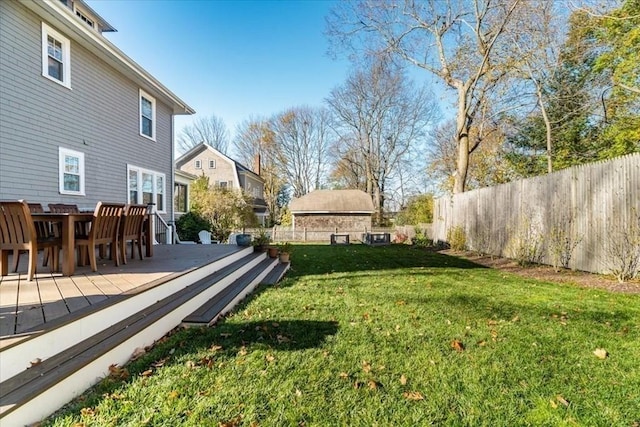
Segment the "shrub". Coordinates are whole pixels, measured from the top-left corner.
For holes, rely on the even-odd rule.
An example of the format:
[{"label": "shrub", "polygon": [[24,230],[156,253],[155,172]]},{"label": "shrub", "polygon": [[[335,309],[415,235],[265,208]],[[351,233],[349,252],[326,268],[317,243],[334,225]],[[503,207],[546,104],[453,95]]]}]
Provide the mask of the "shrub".
[{"label": "shrub", "polygon": [[433,247],[433,240],[428,237],[426,230],[416,227],[415,230],[415,237],[413,237],[412,242],[413,245],[419,247]]},{"label": "shrub", "polygon": [[547,242],[550,262],[556,271],[558,271],[560,267],[569,268],[569,263],[572,257],[574,250],[581,240],[581,236],[575,237],[570,233],[572,220],[569,218],[561,218],[559,224],[551,228]]},{"label": "shrub", "polygon": [[460,226],[456,226],[451,228],[447,232],[447,240],[450,246],[453,250],[460,251],[464,251],[466,248],[466,236],[464,228]]},{"label": "shrub", "polygon": [[531,264],[540,263],[543,253],[543,239],[538,226],[535,225],[529,216],[524,215],[521,220],[515,228],[510,231],[511,237],[506,247],[506,252],[508,257],[516,260],[519,265],[526,266]]},{"label": "shrub", "polygon": [[619,282],[624,282],[636,278],[640,272],[640,216],[633,212],[631,223],[626,227],[610,225],[608,228],[608,242],[605,242],[605,257],[604,262],[610,273],[614,275]]},{"label": "shrub", "polygon": [[198,213],[191,211],[181,216],[176,222],[176,227],[179,238],[185,241],[198,241],[198,233],[202,230],[211,231],[211,224]]}]

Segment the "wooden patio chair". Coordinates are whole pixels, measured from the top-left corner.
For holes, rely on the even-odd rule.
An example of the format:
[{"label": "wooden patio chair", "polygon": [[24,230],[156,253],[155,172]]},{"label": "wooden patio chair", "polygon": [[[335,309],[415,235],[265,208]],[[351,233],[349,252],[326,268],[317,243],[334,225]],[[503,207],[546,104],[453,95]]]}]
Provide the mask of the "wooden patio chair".
[{"label": "wooden patio chair", "polygon": [[94,212],[91,228],[87,236],[81,236],[75,240],[76,247],[80,250],[84,247],[88,248],[89,259],[92,271],[97,271],[96,246],[110,244],[111,257],[115,260],[115,265],[119,267],[118,248],[118,236],[120,223],[125,204],[107,203],[98,202]]},{"label": "wooden patio chair", "polygon": [[135,252],[134,247],[137,242],[138,251],[140,260],[143,260],[143,253],[142,249],[143,243],[143,226],[147,213],[147,205],[127,205],[124,211],[124,215],[121,221],[119,237],[120,249],[123,264],[126,264],[127,255],[126,246],[127,241],[131,241],[131,258],[135,259]]},{"label": "wooden patio chair", "polygon": [[[34,224],[36,228],[36,232],[37,236],[41,239],[46,238],[52,235],[51,232],[50,224],[46,222],[42,221],[35,221]],[[17,273],[19,266],[20,254],[27,251],[15,249],[13,255],[13,271]],[[30,213],[43,213],[44,209],[40,203],[27,203]],[[48,262],[49,248],[45,248],[44,252],[43,261],[43,266],[46,266]]]},{"label": "wooden patio chair", "polygon": [[14,255],[21,250],[27,251],[29,255],[28,280],[32,281],[35,275],[37,268],[37,254],[39,248],[47,248],[51,249],[53,261],[51,267],[51,271],[56,271],[59,266],[58,254],[61,243],[61,239],[49,234],[39,236],[28,205],[25,201],[0,201],[0,253],[1,275],[8,275],[8,257],[9,251],[13,251]]}]

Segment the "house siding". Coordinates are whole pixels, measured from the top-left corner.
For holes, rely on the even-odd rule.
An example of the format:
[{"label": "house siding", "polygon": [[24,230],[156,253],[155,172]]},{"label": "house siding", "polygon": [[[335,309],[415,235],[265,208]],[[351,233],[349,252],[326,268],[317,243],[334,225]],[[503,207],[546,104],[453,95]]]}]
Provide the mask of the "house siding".
[{"label": "house siding", "polygon": [[[214,185],[219,181],[229,181],[233,182],[233,187],[236,188],[235,172],[232,164],[225,159],[208,150],[205,150],[195,155],[180,166],[179,169],[185,172],[198,176],[202,176],[203,174],[209,178],[209,184]],[[202,169],[195,169],[195,160],[200,160],[202,165]],[[216,164],[216,168],[212,169],[209,168],[209,160],[215,160]]]},{"label": "house siding", "polygon": [[[43,20],[16,1],[0,1],[0,124],[0,199],[22,199],[45,204],[55,202],[74,203],[83,208],[92,208],[98,200],[127,202],[127,164],[165,174],[165,195],[167,216],[171,216],[173,196],[171,155],[172,125],[172,110],[156,97],[156,142],[139,135],[139,91],[140,87],[76,42],[63,29],[44,22],[71,40],[71,90],[42,76],[41,28]],[[85,157],[85,196],[60,195],[58,189],[58,147],[83,152]]]}]

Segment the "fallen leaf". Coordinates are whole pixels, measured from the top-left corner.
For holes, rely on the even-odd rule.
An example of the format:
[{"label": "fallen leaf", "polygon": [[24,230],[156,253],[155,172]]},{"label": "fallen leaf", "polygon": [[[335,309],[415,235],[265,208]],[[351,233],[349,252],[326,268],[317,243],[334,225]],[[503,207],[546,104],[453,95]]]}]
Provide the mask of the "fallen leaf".
[{"label": "fallen leaf", "polygon": [[349,374],[345,372],[341,372],[339,375],[340,378],[345,379],[349,377]]},{"label": "fallen leaf", "polygon": [[368,383],[368,387],[373,390],[377,389],[382,386],[382,384],[378,382],[373,380],[369,380]]},{"label": "fallen leaf", "polygon": [[482,347],[486,345],[486,341],[482,340],[483,341],[479,341],[477,344],[477,345]]},{"label": "fallen leaf", "polygon": [[302,396],[302,392],[298,389],[297,388],[295,392],[296,396],[300,397]]},{"label": "fallen leaf", "polygon": [[567,407],[569,406],[569,402],[560,395],[558,395],[557,397],[556,395],[556,400],[563,405]]},{"label": "fallen leaf", "polygon": [[40,358],[36,358],[30,362],[30,367],[33,367],[38,365],[42,363],[42,360]]},{"label": "fallen leaf", "polygon": [[369,373],[371,370],[371,366],[368,362],[364,361],[362,363],[362,368],[365,373]]},{"label": "fallen leaf", "polygon": [[601,348],[597,348],[593,353],[600,359],[605,359],[608,357],[608,353],[605,349]]},{"label": "fallen leaf", "polygon": [[233,419],[226,421],[222,421],[218,423],[218,427],[236,427],[240,425],[242,420],[242,415],[239,415],[239,416]]},{"label": "fallen leaf", "polygon": [[407,383],[407,377],[406,379],[405,375],[401,375],[400,379],[400,383],[403,385],[406,385]]},{"label": "fallen leaf", "polygon": [[245,356],[247,353],[246,347],[244,346],[242,346],[238,352],[239,355],[241,356]]},{"label": "fallen leaf", "polygon": [[272,326],[276,328],[280,326],[279,323],[275,322],[274,323],[273,321]]},{"label": "fallen leaf", "polygon": [[233,334],[227,333],[222,333],[219,335],[223,338],[226,338],[231,336]]},{"label": "fallen leaf", "polygon": [[219,345],[215,345],[215,344],[210,347],[210,351],[215,352],[216,352],[223,349],[223,347]]},{"label": "fallen leaf", "polygon": [[80,412],[83,417],[93,417],[97,414],[96,413],[94,409],[89,407],[90,408],[84,407],[86,408],[82,408]]},{"label": "fallen leaf", "polygon": [[176,391],[171,391],[168,395],[169,399],[176,399],[179,395],[180,394]]},{"label": "fallen leaf", "polygon": [[514,323],[519,321],[519,316],[516,315],[511,321],[511,322],[515,322]]},{"label": "fallen leaf", "polygon": [[279,344],[280,343],[285,343],[290,341],[291,340],[287,337],[283,335],[277,335],[276,338]]},{"label": "fallen leaf", "polygon": [[424,400],[424,397],[420,392],[416,391],[409,391],[411,392],[407,392],[403,393],[403,397],[404,397],[408,400],[416,401],[420,400]]},{"label": "fallen leaf", "polygon": [[144,377],[148,377],[152,375],[153,374],[153,370],[149,369],[141,373],[142,376]]},{"label": "fallen leaf", "polygon": [[457,351],[462,351],[465,349],[464,344],[460,341],[456,339],[451,342],[451,348],[452,348]]},{"label": "fallen leaf", "polygon": [[550,404],[552,407],[552,408],[556,409],[558,406],[556,402],[552,399],[551,401],[550,399]]},{"label": "fallen leaf", "polygon": [[136,360],[137,359],[146,353],[146,351],[144,348],[140,347],[139,347],[135,349],[132,355],[132,360]]},{"label": "fallen leaf", "polygon": [[276,359],[275,358],[273,355],[269,354],[266,356],[266,360],[271,363],[272,362]]}]

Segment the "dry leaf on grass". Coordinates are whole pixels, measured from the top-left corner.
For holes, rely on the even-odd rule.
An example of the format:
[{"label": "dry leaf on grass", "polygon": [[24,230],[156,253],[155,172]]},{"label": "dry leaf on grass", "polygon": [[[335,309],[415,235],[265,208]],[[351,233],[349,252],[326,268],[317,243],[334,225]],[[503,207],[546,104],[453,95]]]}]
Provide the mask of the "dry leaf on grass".
[{"label": "dry leaf on grass", "polygon": [[141,376],[146,377],[148,377],[152,375],[153,374],[153,370],[149,369],[141,373]]},{"label": "dry leaf on grass", "polygon": [[605,359],[608,357],[608,353],[605,349],[601,348],[598,348],[593,352],[596,357],[600,359]]},{"label": "dry leaf on grass", "polygon": [[368,361],[363,361],[362,364],[362,369],[365,373],[369,373],[371,370],[371,366]]},{"label": "dry leaf on grass", "polygon": [[406,379],[405,375],[401,375],[400,379],[400,383],[403,385],[406,385],[407,383],[407,377]]},{"label": "dry leaf on grass", "polygon": [[569,403],[563,396],[559,395],[557,397],[556,395],[556,400],[560,403],[566,407],[570,406],[569,405]]},{"label": "dry leaf on grass", "polygon": [[457,351],[462,351],[465,349],[464,344],[460,341],[456,339],[451,342],[451,348],[452,348]]},{"label": "dry leaf on grass", "polygon": [[339,375],[340,378],[344,379],[349,378],[349,374],[345,372],[341,372]]},{"label": "dry leaf on grass", "polygon": [[139,358],[143,355],[146,354],[146,350],[144,348],[140,347],[139,347],[134,350],[134,351],[131,358],[133,360],[135,360]]},{"label": "dry leaf on grass", "polygon": [[424,400],[424,397],[420,392],[416,391],[409,391],[411,392],[407,392],[403,393],[403,397],[407,399],[408,400],[415,401]]},{"label": "dry leaf on grass", "polygon": [[275,358],[273,355],[269,354],[265,356],[267,357],[266,358],[267,362],[271,363],[272,362],[276,359]]},{"label": "dry leaf on grass", "polygon": [[171,391],[168,395],[169,399],[176,399],[179,395],[180,394],[176,391]]},{"label": "dry leaf on grass", "polygon": [[369,379],[368,384],[369,389],[374,390],[375,390],[382,387],[382,385],[380,382],[372,380],[370,380]]}]

